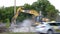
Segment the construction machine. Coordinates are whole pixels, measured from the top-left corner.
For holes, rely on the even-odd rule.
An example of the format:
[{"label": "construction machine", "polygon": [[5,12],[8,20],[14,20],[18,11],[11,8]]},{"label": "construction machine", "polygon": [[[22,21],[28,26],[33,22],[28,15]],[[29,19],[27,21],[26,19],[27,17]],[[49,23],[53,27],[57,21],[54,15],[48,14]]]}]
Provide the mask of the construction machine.
[{"label": "construction machine", "polygon": [[20,12],[21,13],[22,12],[34,15],[35,19],[34,17],[35,21],[35,22],[39,22],[40,21],[40,17],[39,13],[35,10],[23,10],[21,6],[20,8],[18,8],[16,13],[13,17],[11,22],[13,23],[17,23],[15,21],[17,18]]},{"label": "construction machine", "polygon": [[[21,6],[20,8],[18,8],[16,13],[13,17],[11,22],[14,23],[16,23],[16,20],[20,12],[21,13],[22,12],[34,15],[34,20],[36,25],[37,24],[42,23],[42,18],[40,17],[42,17],[40,13],[42,12],[39,13],[35,10],[23,10]],[[45,20],[45,19],[44,18],[44,20]]]}]

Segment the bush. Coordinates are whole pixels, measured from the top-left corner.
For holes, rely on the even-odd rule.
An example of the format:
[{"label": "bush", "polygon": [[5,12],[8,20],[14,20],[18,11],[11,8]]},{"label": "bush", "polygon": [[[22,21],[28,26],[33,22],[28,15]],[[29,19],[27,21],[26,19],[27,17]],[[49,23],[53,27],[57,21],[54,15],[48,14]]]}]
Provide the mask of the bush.
[{"label": "bush", "polygon": [[10,24],[10,23],[9,19],[4,20],[6,21],[6,27],[9,28]]}]

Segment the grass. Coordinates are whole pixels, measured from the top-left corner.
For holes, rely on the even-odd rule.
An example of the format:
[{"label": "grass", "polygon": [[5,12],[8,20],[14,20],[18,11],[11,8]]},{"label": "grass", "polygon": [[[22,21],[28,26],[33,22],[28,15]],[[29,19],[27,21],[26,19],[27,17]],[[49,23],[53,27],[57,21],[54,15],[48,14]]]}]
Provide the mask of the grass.
[{"label": "grass", "polygon": [[22,32],[20,33],[0,33],[1,34],[36,34],[32,32]]}]

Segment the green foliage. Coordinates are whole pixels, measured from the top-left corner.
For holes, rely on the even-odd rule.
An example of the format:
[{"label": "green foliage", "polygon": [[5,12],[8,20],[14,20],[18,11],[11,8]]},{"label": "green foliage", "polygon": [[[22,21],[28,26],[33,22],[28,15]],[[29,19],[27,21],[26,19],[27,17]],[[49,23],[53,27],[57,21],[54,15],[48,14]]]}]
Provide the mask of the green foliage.
[{"label": "green foliage", "polygon": [[31,5],[27,4],[24,4],[24,9],[27,10],[31,9]]},{"label": "green foliage", "polygon": [[20,13],[18,17],[17,16],[17,20],[21,21],[20,22],[24,20],[24,19],[31,18],[32,15],[30,14],[24,13]]},{"label": "green foliage", "polygon": [[3,20],[4,23],[5,19],[9,18],[10,21],[12,17],[14,13],[13,14],[13,10],[14,12],[13,7],[4,7],[6,8],[3,7],[1,8],[0,9],[0,20]]},{"label": "green foliage", "polygon": [[56,8],[52,5],[50,3],[48,0],[37,0],[37,1],[32,4],[33,5],[25,4],[24,7],[27,8],[36,10],[39,11],[37,12],[42,11],[43,16],[52,20],[56,20],[55,19],[58,14],[56,13],[60,12],[56,10],[58,9],[54,9]]},{"label": "green foliage", "polygon": [[[37,12],[42,11],[43,16],[51,19],[51,20],[55,20],[55,19],[58,14],[57,15],[58,11],[59,10],[55,9],[55,7],[53,5],[52,6],[48,0],[37,0],[37,1],[32,4],[32,5],[27,4],[23,4],[25,5],[21,7],[24,7],[25,10],[29,10],[34,9],[32,10],[37,10]],[[0,8],[0,21],[7,22],[5,21],[8,17],[9,21],[10,23],[11,21],[11,20],[14,15],[14,7],[13,6],[9,7],[4,7],[4,6]],[[21,21],[27,18],[31,18],[32,15],[24,13],[20,13],[17,19],[17,20]],[[16,9],[17,7],[16,11],[20,6],[17,6]]]},{"label": "green foliage", "polygon": [[[10,7],[4,7],[6,8],[2,7],[0,9],[0,21],[4,21],[2,22],[7,23],[6,21],[7,17],[11,23],[11,20],[14,15],[14,7],[12,6]],[[29,14],[24,13],[20,13],[17,19],[17,20],[22,21],[27,18],[32,16]],[[16,9],[17,10],[20,6],[17,6]]]},{"label": "green foliage", "polygon": [[6,20],[5,18],[6,26],[8,29],[10,25],[10,20],[7,18]]},{"label": "green foliage", "polygon": [[16,32],[18,33],[14,32],[16,33],[10,32],[12,33],[8,32],[6,33],[0,33],[1,34],[37,34],[34,32]]}]

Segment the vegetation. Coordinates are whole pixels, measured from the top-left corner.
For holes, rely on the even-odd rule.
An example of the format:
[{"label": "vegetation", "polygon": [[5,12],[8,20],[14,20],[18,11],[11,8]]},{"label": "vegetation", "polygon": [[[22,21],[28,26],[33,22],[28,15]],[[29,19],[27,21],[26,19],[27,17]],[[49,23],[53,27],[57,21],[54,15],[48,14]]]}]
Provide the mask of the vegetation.
[{"label": "vegetation", "polygon": [[[42,11],[43,16],[48,18],[52,20],[56,20],[55,19],[58,14],[57,15],[58,11],[59,10],[55,9],[55,7],[53,5],[52,6],[48,0],[37,0],[37,1],[32,4],[32,5],[27,4],[23,4],[25,5],[23,6],[25,10],[31,10],[31,9],[39,11],[37,12]],[[9,7],[4,7],[4,6],[0,8],[0,22],[9,22],[10,23],[12,18],[14,15],[14,7],[13,6]],[[24,13],[20,13],[17,19],[17,20],[21,21],[25,19],[26,18],[31,18],[31,15],[29,14]],[[17,8],[20,6],[16,7]]]},{"label": "vegetation", "polygon": [[33,32],[23,32],[21,33],[0,33],[1,34],[37,34]]},{"label": "vegetation", "polygon": [[51,3],[47,0],[37,0],[37,1],[32,4],[33,5],[26,4],[23,6],[27,9],[33,9],[39,11],[37,12],[42,11],[43,16],[52,20],[55,20],[57,15],[59,15],[56,13],[60,12],[56,9],[55,8],[52,4],[49,4]]}]

